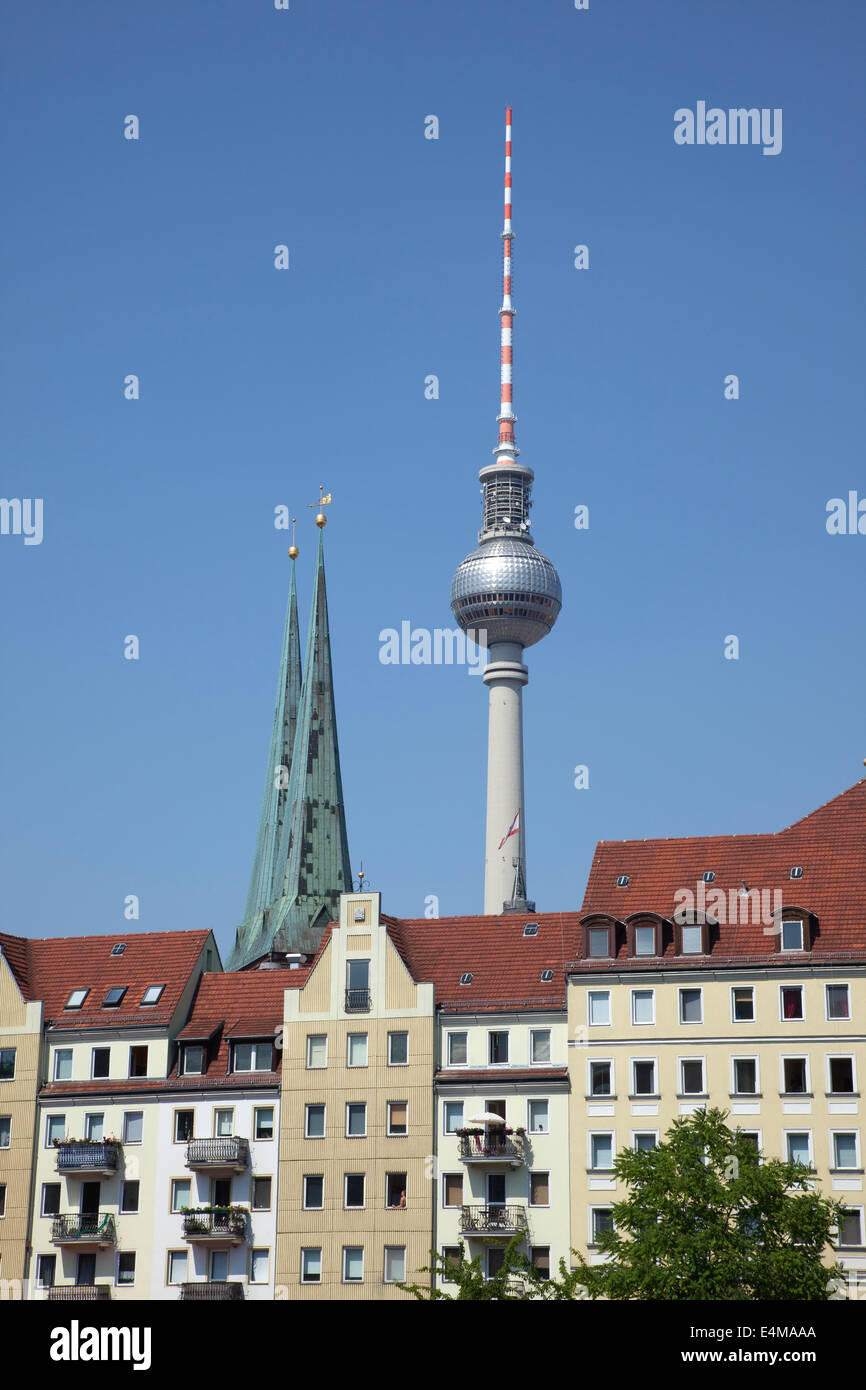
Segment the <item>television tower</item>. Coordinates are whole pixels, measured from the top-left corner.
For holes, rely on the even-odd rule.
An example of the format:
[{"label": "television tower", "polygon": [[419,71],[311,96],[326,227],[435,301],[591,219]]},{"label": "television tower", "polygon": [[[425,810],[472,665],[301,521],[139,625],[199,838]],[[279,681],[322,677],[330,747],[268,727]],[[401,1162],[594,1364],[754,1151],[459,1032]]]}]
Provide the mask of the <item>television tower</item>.
[{"label": "television tower", "polygon": [[533,470],[517,461],[519,452],[515,444],[512,376],[513,354],[511,155],[511,108],[506,110],[503,302],[501,309],[501,377],[499,433],[494,462],[481,469],[483,512],[478,547],[465,558],[456,571],[451,586],[451,609],[458,624],[472,639],[488,648],[489,658],[483,677],[489,689],[489,720],[484,901],[484,914],[534,911],[534,904],[527,900],[525,843],[522,690],[529,678],[522,651],[540,640],[552,629],[561,608],[561,585],[555,566],[536,549],[529,531]]}]

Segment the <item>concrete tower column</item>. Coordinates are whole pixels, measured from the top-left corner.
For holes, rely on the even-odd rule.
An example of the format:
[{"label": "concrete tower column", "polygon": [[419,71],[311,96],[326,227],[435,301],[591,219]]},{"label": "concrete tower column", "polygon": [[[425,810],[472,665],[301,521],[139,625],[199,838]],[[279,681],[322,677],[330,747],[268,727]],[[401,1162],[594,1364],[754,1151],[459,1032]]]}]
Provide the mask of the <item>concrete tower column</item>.
[{"label": "concrete tower column", "polygon": [[[484,914],[500,914],[504,905],[525,894],[523,726],[522,687],[528,682],[528,670],[522,663],[523,648],[517,643],[499,642],[489,646],[489,661],[482,676],[489,689],[489,713]],[[516,860],[520,870],[515,891]]]}]

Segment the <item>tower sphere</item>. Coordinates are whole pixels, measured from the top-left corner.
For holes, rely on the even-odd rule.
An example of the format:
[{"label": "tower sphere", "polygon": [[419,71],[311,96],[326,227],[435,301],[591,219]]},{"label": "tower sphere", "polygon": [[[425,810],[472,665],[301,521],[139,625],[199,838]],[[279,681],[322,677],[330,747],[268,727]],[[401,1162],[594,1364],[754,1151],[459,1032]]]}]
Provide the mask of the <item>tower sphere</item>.
[{"label": "tower sphere", "polygon": [[554,565],[529,542],[522,539],[499,538],[485,541],[465,558],[456,571],[451,586],[451,609],[461,629],[487,633],[483,645],[488,646],[502,642],[515,643],[525,648],[535,644],[552,629],[561,608],[562,594],[560,580]]}]

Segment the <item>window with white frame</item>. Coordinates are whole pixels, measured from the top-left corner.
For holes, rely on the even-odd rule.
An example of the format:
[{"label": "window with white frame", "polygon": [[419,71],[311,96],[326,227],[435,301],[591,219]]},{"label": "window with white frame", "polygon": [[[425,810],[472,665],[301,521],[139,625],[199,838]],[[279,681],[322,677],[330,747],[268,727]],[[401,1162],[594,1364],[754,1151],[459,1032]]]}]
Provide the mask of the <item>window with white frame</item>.
[{"label": "window with white frame", "polygon": [[47,1255],[37,1255],[37,1273],[36,1282],[38,1288],[50,1288],[54,1286],[56,1275],[56,1254]]},{"label": "window with white frame", "polygon": [[346,1137],[366,1137],[366,1102],[348,1102],[346,1106]]},{"label": "window with white frame", "polygon": [[65,1136],[66,1124],[65,1114],[55,1114],[47,1116],[46,1131],[46,1147],[53,1147],[57,1143],[62,1142]]},{"label": "window with white frame", "polygon": [[780,986],[780,1016],[783,1021],[795,1021],[804,1019],[803,985]]},{"label": "window with white frame", "polygon": [[610,929],[606,927],[589,928],[587,935],[588,941],[588,956],[595,958],[606,958],[610,956]]},{"label": "window with white frame", "polygon": [[265,1248],[252,1248],[250,1252],[249,1279],[249,1284],[267,1284],[269,1280],[269,1250]]},{"label": "window with white frame", "polygon": [[840,1248],[862,1247],[863,1243],[863,1208],[845,1208],[842,1213],[837,1228],[837,1243]]},{"label": "window with white frame", "polygon": [[598,1243],[602,1236],[613,1230],[613,1215],[612,1208],[608,1206],[595,1206],[590,1209],[590,1244],[594,1245]]},{"label": "window with white frame", "polygon": [[703,926],[699,924],[690,924],[681,926],[680,933],[680,954],[703,954]]},{"label": "window with white frame", "polygon": [[61,1183],[42,1183],[40,1215],[48,1217],[54,1217],[60,1215],[61,1191]]},{"label": "window with white frame", "polygon": [[654,1024],[655,1020],[654,989],[632,989],[631,994],[632,1024],[637,1025],[645,1025]]},{"label": "window with white frame", "polygon": [[833,1167],[838,1170],[854,1170],[859,1169],[859,1147],[857,1131],[832,1131],[832,1149]]},{"label": "window with white frame", "polygon": [[168,1251],[168,1285],[175,1285],[187,1282],[188,1274],[188,1251]]},{"label": "window with white frame", "polygon": [[684,1096],[701,1095],[705,1093],[704,1075],[704,1058],[680,1058],[680,1093]]},{"label": "window with white frame", "polygon": [[444,1134],[452,1134],[463,1125],[463,1101],[446,1101],[443,1105]]},{"label": "window with white frame", "polygon": [[303,1179],[303,1208],[309,1210],[315,1210],[322,1209],[324,1204],[324,1176],[320,1174],[304,1174]]},{"label": "window with white frame", "polygon": [[732,1061],[732,1094],[739,1095],[755,1095],[758,1091],[758,1057],[734,1057]]},{"label": "window with white frame", "polygon": [[104,1113],[87,1113],[85,1116],[84,1133],[84,1137],[89,1141],[93,1143],[102,1143],[104,1138]]},{"label": "window with white frame", "polygon": [[656,952],[656,928],[648,925],[634,927],[634,955],[639,956],[654,956]]},{"label": "window with white frame", "polygon": [[359,1283],[363,1281],[364,1267],[364,1252],[363,1247],[351,1246],[343,1246],[343,1281],[349,1283]]},{"label": "window with white frame", "polygon": [[806,1094],[810,1093],[808,1058],[804,1056],[786,1057],[781,1058],[782,1080],[782,1094]]},{"label": "window with white frame", "polygon": [[251,1197],[251,1209],[255,1211],[270,1211],[272,1206],[272,1178],[268,1176],[254,1176],[252,1180]]},{"label": "window with white frame", "polygon": [[136,1256],[135,1252],[125,1251],[118,1253],[116,1279],[117,1284],[130,1286],[135,1284],[135,1270]]},{"label": "window with white frame", "polygon": [[273,1053],[273,1045],[269,1042],[235,1042],[232,1047],[232,1072],[237,1073],[245,1073],[268,1072],[272,1071]]},{"label": "window with white frame", "polygon": [[364,1033],[349,1033],[347,1041],[347,1067],[367,1067],[368,1035]]},{"label": "window with white frame", "polygon": [[550,1176],[549,1171],[530,1171],[529,1178],[529,1206],[550,1206]]},{"label": "window with white frame", "polygon": [[702,988],[680,988],[679,993],[679,1004],[680,1024],[698,1024],[703,1022],[702,997]]},{"label": "window with white frame", "polygon": [[732,1021],[737,1022],[755,1022],[755,1010],[754,987],[750,986],[731,987],[731,1001]]},{"label": "window with white frame", "polygon": [[647,1152],[655,1148],[658,1143],[658,1135],[657,1131],[636,1131],[632,1135],[633,1148],[635,1152]]},{"label": "window with white frame", "polygon": [[140,1179],[123,1179],[121,1188],[120,1212],[129,1214],[138,1213],[140,1197]]},{"label": "window with white frame", "polygon": [[274,1107],[267,1107],[255,1107],[254,1112],[253,1134],[256,1140],[265,1141],[274,1139]]},{"label": "window with white frame", "polygon": [[463,1197],[464,1177],[462,1173],[445,1173],[442,1177],[442,1201],[443,1207],[451,1208],[463,1206]]},{"label": "window with white frame", "polygon": [[591,1060],[588,1065],[588,1092],[591,1097],[609,1096],[613,1095],[613,1064],[611,1060],[599,1060]]},{"label": "window with white frame", "polygon": [[388,1065],[395,1066],[408,1065],[409,1060],[408,1053],[408,1031],[390,1031],[388,1035]]},{"label": "window with white frame", "polygon": [[615,1149],[613,1132],[599,1132],[589,1134],[589,1166],[591,1170],[612,1171],[614,1166],[614,1157]]},{"label": "window with white frame", "polygon": [[832,1056],[827,1057],[828,1071],[828,1089],[831,1094],[853,1094],[855,1090],[854,1065],[854,1059],[852,1055],[842,1056]]},{"label": "window with white frame", "polygon": [[344,1208],[349,1209],[358,1209],[365,1207],[365,1174],[346,1173],[344,1177]]},{"label": "window with white frame", "polygon": [[213,1122],[213,1129],[214,1137],[223,1138],[233,1137],[234,1128],[234,1113],[232,1109],[222,1108],[218,1108],[214,1110]]},{"label": "window with white frame", "polygon": [[305,1137],[309,1139],[325,1138],[325,1105],[314,1103],[305,1105]]},{"label": "window with white frame", "polygon": [[802,920],[782,920],[781,951],[802,951],[804,946],[803,937],[803,925]]},{"label": "window with white frame", "polygon": [[530,1061],[532,1064],[551,1063],[551,1029],[532,1029],[530,1033]]},{"label": "window with white frame", "polygon": [[306,1247],[301,1249],[301,1283],[322,1283],[322,1247]]},{"label": "window with white frame", "polygon": [[530,1133],[545,1134],[549,1132],[549,1101],[545,1099],[530,1099],[527,1104],[528,1122],[527,1128]]},{"label": "window with white frame", "polygon": [[318,1069],[327,1067],[327,1034],[312,1034],[307,1036],[307,1048],[306,1065],[308,1069]]},{"label": "window with white frame", "polygon": [[72,1049],[54,1049],[54,1059],[53,1080],[58,1081],[72,1080],[72,1069],[73,1053]]},{"label": "window with white frame", "polygon": [[811,1131],[786,1131],[785,1136],[785,1149],[787,1162],[802,1164],[811,1168],[812,1161],[811,1148]]},{"label": "window with white frame", "polygon": [[590,1026],[599,1025],[609,1025],[611,1020],[610,1011],[610,990],[602,991],[588,991],[587,1001],[588,1005],[588,1022]]},{"label": "window with white frame", "polygon": [[406,1277],[406,1246],[384,1246],[383,1280],[385,1283],[404,1282]]},{"label": "window with white frame", "polygon": [[387,1132],[389,1136],[405,1136],[408,1132],[408,1103],[404,1101],[388,1101],[387,1106]]},{"label": "window with white frame", "polygon": [[632,1092],[635,1097],[652,1096],[657,1094],[656,1059],[633,1059],[632,1064],[632,1075],[633,1081]]},{"label": "window with white frame", "polygon": [[131,1112],[124,1112],[123,1121],[123,1141],[125,1145],[140,1144],[143,1140],[143,1112]]},{"label": "window with white frame", "polygon": [[507,1030],[493,1030],[488,1033],[488,1060],[490,1065],[507,1065],[509,1060],[509,1034]]},{"label": "window with white frame", "polygon": [[11,1117],[7,1115],[0,1115],[0,1149],[11,1147]]},{"label": "window with white frame", "polygon": [[826,1015],[828,1020],[850,1020],[850,1009],[849,986],[845,984],[826,984]]},{"label": "window with white frame", "polygon": [[467,1065],[468,1056],[468,1034],[462,1030],[458,1032],[451,1032],[447,1034],[447,1062],[449,1066]]},{"label": "window with white frame", "polygon": [[191,1205],[191,1179],[173,1179],[171,1183],[171,1212],[178,1213]]},{"label": "window with white frame", "polygon": [[91,1051],[91,1079],[107,1079],[110,1074],[110,1047],[94,1047]]}]

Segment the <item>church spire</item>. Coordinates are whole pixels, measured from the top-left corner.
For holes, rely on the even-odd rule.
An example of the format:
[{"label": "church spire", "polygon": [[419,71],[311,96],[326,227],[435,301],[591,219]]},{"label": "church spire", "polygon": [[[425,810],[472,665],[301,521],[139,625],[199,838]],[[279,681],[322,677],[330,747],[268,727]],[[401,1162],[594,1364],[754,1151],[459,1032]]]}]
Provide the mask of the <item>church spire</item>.
[{"label": "church spire", "polygon": [[[275,951],[315,951],[326,924],[339,916],[339,893],[352,888],[336,724],[322,534],[326,518],[321,511],[315,520],[320,529],[314,592],[300,695],[297,705],[288,786],[271,823],[278,828],[273,846],[269,901],[253,897],[259,860],[258,847],[247,911],[226,968],[239,969]],[[265,892],[267,862],[263,854],[259,879]]]}]

